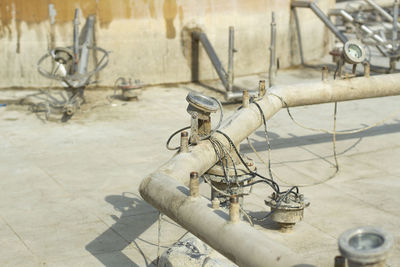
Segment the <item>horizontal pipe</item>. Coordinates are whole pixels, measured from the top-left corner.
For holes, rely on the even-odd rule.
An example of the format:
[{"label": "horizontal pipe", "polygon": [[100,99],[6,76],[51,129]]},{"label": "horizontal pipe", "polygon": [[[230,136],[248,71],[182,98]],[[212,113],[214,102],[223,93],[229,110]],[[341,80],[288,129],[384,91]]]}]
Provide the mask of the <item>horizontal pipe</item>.
[{"label": "horizontal pipe", "polygon": [[[157,173],[142,182],[141,187],[141,194],[147,195],[158,194],[162,200],[161,204],[155,199],[146,199],[150,204],[155,206],[161,210],[167,216],[174,219],[176,222],[196,236],[203,240],[216,250],[223,251],[225,256],[240,266],[272,266],[281,267],[293,266],[299,263],[299,259],[293,257],[294,252],[287,248],[271,240],[267,236],[243,222],[230,223],[228,215],[220,210],[214,211],[209,205],[211,202],[203,197],[189,197],[190,194],[187,188],[174,179],[162,173]],[[215,237],[210,241],[209,236]]]},{"label": "horizontal pipe", "polygon": [[[247,224],[239,223],[240,227],[227,224],[228,219],[226,214],[218,214],[208,206],[208,201],[202,198],[190,199],[188,188],[190,173],[194,171],[202,175],[218,161],[211,143],[207,141],[203,141],[192,147],[189,153],[178,153],[154,173],[143,180],[140,186],[140,194],[145,200],[225,256],[241,266],[292,266],[294,260],[281,245],[268,240],[265,235],[254,230]],[[291,107],[299,106],[396,95],[400,95],[400,74],[390,74],[378,76],[353,78],[353,79],[311,83],[273,87],[270,92],[279,96]],[[221,125],[221,130],[230,136],[235,145],[239,143],[262,125],[262,118],[255,104],[250,104],[248,108],[243,108],[237,111]],[[266,118],[270,118],[283,107],[282,101],[276,97],[270,94],[258,102]],[[215,138],[228,147],[228,142],[221,134],[215,134]],[[281,257],[282,262],[276,262],[277,257]],[[302,263],[299,257],[296,263]]]}]

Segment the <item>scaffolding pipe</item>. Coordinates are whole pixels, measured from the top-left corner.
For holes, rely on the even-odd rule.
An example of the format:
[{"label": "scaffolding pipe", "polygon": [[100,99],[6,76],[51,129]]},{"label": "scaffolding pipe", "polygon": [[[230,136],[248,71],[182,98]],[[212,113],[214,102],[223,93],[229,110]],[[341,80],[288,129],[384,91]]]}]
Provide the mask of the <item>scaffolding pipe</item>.
[{"label": "scaffolding pipe", "polygon": [[[363,0],[366,2],[377,11],[390,22],[394,23],[396,20],[387,12],[378,4],[374,1],[372,0]],[[400,25],[400,23],[396,23],[396,27],[399,27]]]},{"label": "scaffolding pipe", "polygon": [[226,90],[229,91],[229,83],[227,77],[228,76],[219,59],[215,51],[209,41],[206,34],[202,32],[198,31],[194,31],[192,34],[194,39],[201,42],[209,57],[221,81]]},{"label": "scaffolding pipe", "polygon": [[[218,160],[211,143],[207,141],[202,141],[190,149],[190,153],[178,153],[155,172],[142,181],[139,190],[143,199],[228,258],[240,266],[292,266],[304,262],[287,248],[271,240],[264,234],[256,230],[245,223],[229,223],[229,216],[225,213],[212,210],[209,206],[209,201],[202,197],[194,199],[190,197],[190,193],[188,188],[191,172],[196,172],[201,175],[214,165]],[[400,95],[400,74],[389,74],[379,76],[354,78],[349,80],[323,81],[319,82],[275,87],[271,88],[270,92],[281,97],[290,107],[361,99],[377,97]],[[237,145],[262,125],[262,118],[255,104],[250,104],[248,108],[238,110],[227,120],[222,125],[220,129],[229,136],[233,142]],[[267,120],[283,107],[282,101],[275,96],[268,94],[258,102]],[[228,141],[220,134],[213,135],[225,146],[229,146]]]},{"label": "scaffolding pipe", "polygon": [[228,75],[227,73],[228,79],[228,86],[227,90],[232,92],[234,76],[233,70],[234,66],[234,60],[233,58],[235,50],[234,45],[234,27],[230,26],[229,29],[229,41],[228,60]]},{"label": "scaffolding pipe", "polygon": [[294,8],[310,8],[320,19],[335,35],[342,43],[346,43],[348,40],[348,38],[338,30],[335,26],[323,12],[314,2],[302,1],[293,1],[290,5]]}]

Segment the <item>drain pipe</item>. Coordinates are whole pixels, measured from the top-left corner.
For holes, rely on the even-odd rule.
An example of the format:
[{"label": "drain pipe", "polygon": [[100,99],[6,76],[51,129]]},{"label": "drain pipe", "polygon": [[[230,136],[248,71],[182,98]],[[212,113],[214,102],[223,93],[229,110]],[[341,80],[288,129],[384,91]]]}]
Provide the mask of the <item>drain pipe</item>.
[{"label": "drain pipe", "polygon": [[[201,141],[195,146],[191,147],[189,153],[178,153],[155,172],[142,181],[139,190],[143,199],[215,249],[240,266],[291,266],[304,262],[287,248],[276,242],[269,239],[265,234],[254,229],[248,224],[241,222],[231,223],[227,214],[209,207],[209,200],[202,197],[189,197],[190,193],[188,188],[191,172],[197,172],[199,177],[215,164],[218,160],[210,141]],[[400,73],[368,77],[362,77],[345,80],[328,81],[275,87],[271,92],[283,98],[290,107],[352,100],[396,95],[400,95]],[[262,118],[255,104],[250,104],[248,108],[238,110],[221,126],[221,130],[229,136],[236,145],[243,140],[262,125]],[[270,118],[284,106],[276,96],[268,95],[258,102],[264,113],[266,120]],[[220,134],[213,135],[225,146],[229,146],[227,140]]]}]

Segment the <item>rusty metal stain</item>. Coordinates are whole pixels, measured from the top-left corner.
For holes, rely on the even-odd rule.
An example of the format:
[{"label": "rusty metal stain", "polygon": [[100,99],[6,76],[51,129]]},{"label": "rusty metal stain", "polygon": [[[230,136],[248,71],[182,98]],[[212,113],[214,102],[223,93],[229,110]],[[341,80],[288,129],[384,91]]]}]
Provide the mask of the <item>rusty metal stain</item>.
[{"label": "rusty metal stain", "polygon": [[151,18],[155,18],[153,19],[157,18],[155,6],[154,0],[150,0],[149,7],[150,14]]},{"label": "rusty metal stain", "polygon": [[166,28],[166,37],[169,39],[174,39],[176,36],[176,30],[174,24],[174,20],[177,15],[178,11],[176,0],[165,0],[163,6],[163,15],[165,20]]}]

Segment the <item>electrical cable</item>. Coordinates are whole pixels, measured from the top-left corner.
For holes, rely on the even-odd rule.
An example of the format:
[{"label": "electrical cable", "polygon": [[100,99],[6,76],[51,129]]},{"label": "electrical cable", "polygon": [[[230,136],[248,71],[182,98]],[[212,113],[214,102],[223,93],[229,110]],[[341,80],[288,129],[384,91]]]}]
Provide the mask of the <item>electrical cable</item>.
[{"label": "electrical cable", "polygon": [[172,134],[171,135],[168,139],[166,143],[166,148],[169,150],[177,150],[181,147],[180,146],[174,147],[176,148],[171,148],[169,145],[170,142],[174,136],[183,131],[192,128],[189,126],[182,128],[176,131]]},{"label": "electrical cable", "polygon": [[[373,124],[359,129],[342,131],[336,131],[335,135],[343,135],[354,134],[362,132],[378,126],[382,125],[387,121],[394,118],[400,113],[400,109],[399,109],[391,113],[390,114],[382,120]],[[300,127],[311,131],[317,132],[321,132],[334,135],[334,131],[325,130],[327,129],[315,128],[309,127],[299,122],[295,119],[291,113],[288,105],[283,99],[283,98],[273,93],[268,93],[268,94],[276,97],[281,100],[282,103],[285,107],[287,111],[289,116],[294,123]]]}]

